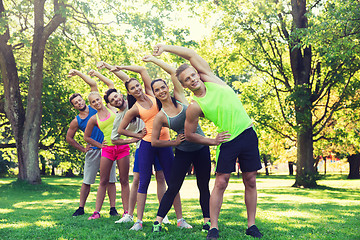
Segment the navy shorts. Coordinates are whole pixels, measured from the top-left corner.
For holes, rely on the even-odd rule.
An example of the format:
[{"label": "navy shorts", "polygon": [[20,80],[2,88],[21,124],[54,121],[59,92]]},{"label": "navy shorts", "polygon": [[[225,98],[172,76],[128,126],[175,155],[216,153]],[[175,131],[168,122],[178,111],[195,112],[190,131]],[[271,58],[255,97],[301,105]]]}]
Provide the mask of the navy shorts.
[{"label": "navy shorts", "polygon": [[232,140],[221,144],[220,149],[219,155],[217,161],[216,172],[221,173],[228,173],[235,172],[236,159],[238,159],[240,164],[240,168],[242,172],[251,172],[256,171],[262,168],[259,154],[258,143],[258,139],[256,133],[252,127],[242,132],[242,133]]}]

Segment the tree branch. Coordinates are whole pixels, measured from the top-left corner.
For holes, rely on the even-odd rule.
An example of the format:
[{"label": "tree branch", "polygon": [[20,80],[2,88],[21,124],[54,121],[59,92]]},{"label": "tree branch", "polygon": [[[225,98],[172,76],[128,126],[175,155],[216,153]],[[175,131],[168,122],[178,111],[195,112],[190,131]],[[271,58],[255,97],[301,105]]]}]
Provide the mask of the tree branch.
[{"label": "tree branch", "polygon": [[313,136],[315,136],[319,134],[325,127],[326,125],[330,120],[335,111],[337,111],[339,106],[343,99],[346,95],[346,90],[351,80],[355,73],[351,73],[348,80],[343,89],[342,92],[341,96],[340,96],[338,101],[334,103],[332,107],[331,106],[331,111],[328,117],[325,121],[323,125],[319,128],[319,130],[314,133],[313,132]]}]

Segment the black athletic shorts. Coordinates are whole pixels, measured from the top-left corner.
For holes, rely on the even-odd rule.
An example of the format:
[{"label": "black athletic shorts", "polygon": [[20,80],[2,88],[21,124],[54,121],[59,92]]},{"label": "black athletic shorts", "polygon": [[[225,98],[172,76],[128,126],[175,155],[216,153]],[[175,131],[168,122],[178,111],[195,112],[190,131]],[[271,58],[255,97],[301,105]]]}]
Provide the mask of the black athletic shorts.
[{"label": "black athletic shorts", "polygon": [[241,172],[251,172],[256,171],[262,168],[259,154],[258,143],[258,139],[256,133],[252,127],[242,132],[242,133],[232,140],[221,144],[220,149],[219,155],[217,161],[216,172],[221,173],[228,173],[235,172],[235,168],[236,160],[238,157],[240,165]]}]

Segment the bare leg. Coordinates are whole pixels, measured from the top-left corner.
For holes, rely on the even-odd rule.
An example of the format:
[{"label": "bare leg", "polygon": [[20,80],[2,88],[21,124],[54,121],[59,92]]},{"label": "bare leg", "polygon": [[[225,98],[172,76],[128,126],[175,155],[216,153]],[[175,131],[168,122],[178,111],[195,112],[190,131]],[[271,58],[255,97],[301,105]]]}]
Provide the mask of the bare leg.
[{"label": "bare leg", "polygon": [[166,191],[166,186],[164,174],[162,170],[161,171],[157,171],[155,172],[155,176],[157,184],[157,197],[160,205],[160,203],[162,198]]},{"label": "bare leg", "polygon": [[97,192],[96,203],[96,207],[95,211],[96,211],[100,212],[105,196],[107,187],[108,187],[110,171],[113,163],[114,162],[109,159],[104,157],[101,157],[100,164],[100,182],[99,187]]},{"label": "bare leg", "polygon": [[118,160],[117,159],[117,164],[119,171],[120,180],[121,190],[121,197],[124,210],[124,211],[128,211],[129,209],[129,197],[130,193],[129,180],[129,156],[126,156],[122,158]]},{"label": "bare leg", "polygon": [[116,184],[114,183],[108,183],[107,191],[109,199],[110,205],[110,207],[115,207],[116,203]]},{"label": "bare leg", "polygon": [[216,173],[216,175],[215,184],[212,192],[210,198],[210,215],[211,227],[209,228],[218,228],[218,220],[223,200],[223,195],[228,184],[230,176],[230,174],[218,173]]},{"label": "bare leg", "polygon": [[178,193],[175,197],[173,204],[177,219],[181,219],[183,217],[182,212],[182,208],[181,204],[180,193]]},{"label": "bare leg", "polygon": [[243,182],[245,186],[245,204],[247,209],[247,213],[248,227],[250,227],[255,224],[255,220],[257,201],[257,197],[256,178],[257,172],[255,171],[253,172],[243,172],[242,174]]},{"label": "bare leg", "polygon": [[211,218],[204,218],[204,224],[208,222],[210,219]]},{"label": "bare leg", "polygon": [[[157,184],[157,195],[159,203],[160,204],[162,198],[166,191],[166,186],[165,179],[163,171],[156,171],[155,173]],[[182,214],[182,208],[181,204],[180,193],[178,193],[175,198],[173,204],[177,219],[181,219],[183,217]],[[155,219],[161,223],[162,223],[163,218],[157,216],[157,219]]]},{"label": "bare leg", "polygon": [[88,196],[90,192],[91,185],[83,183],[82,184],[80,192],[80,200],[79,207],[84,207]]},{"label": "bare leg", "polygon": [[[160,205],[161,201],[161,200],[166,191],[166,186],[164,174],[162,170],[160,171],[156,171],[155,174],[157,185],[157,195],[159,203]],[[157,216],[156,219],[160,224],[162,223],[163,219],[162,217]]]},{"label": "bare leg", "polygon": [[128,214],[132,216],[133,216],[134,211],[136,204],[137,197],[137,193],[139,185],[139,174],[138,172],[134,172],[133,175],[133,181],[130,192],[129,203],[129,207]]},{"label": "bare leg", "polygon": [[143,217],[144,211],[146,200],[147,194],[141,193],[137,193],[137,219],[141,221],[142,221]]}]

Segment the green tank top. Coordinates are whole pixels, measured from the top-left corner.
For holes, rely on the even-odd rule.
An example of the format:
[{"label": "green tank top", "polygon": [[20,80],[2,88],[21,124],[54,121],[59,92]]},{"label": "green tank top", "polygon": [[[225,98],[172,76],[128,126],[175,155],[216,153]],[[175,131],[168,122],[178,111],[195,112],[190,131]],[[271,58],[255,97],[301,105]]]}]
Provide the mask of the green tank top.
[{"label": "green tank top", "polygon": [[204,97],[200,97],[193,96],[193,98],[199,105],[205,117],[214,123],[218,128],[218,132],[228,131],[231,135],[229,141],[235,138],[239,135],[251,125],[252,121],[246,112],[240,100],[233,90],[229,86],[225,86],[210,82],[205,82],[206,92]]},{"label": "green tank top", "polygon": [[104,119],[100,120],[98,114],[96,114],[97,122],[99,129],[103,132],[104,136],[104,140],[106,140],[108,146],[112,146],[115,144],[112,144],[111,140],[111,136],[113,125],[116,115],[113,111],[107,108],[109,115]]}]

